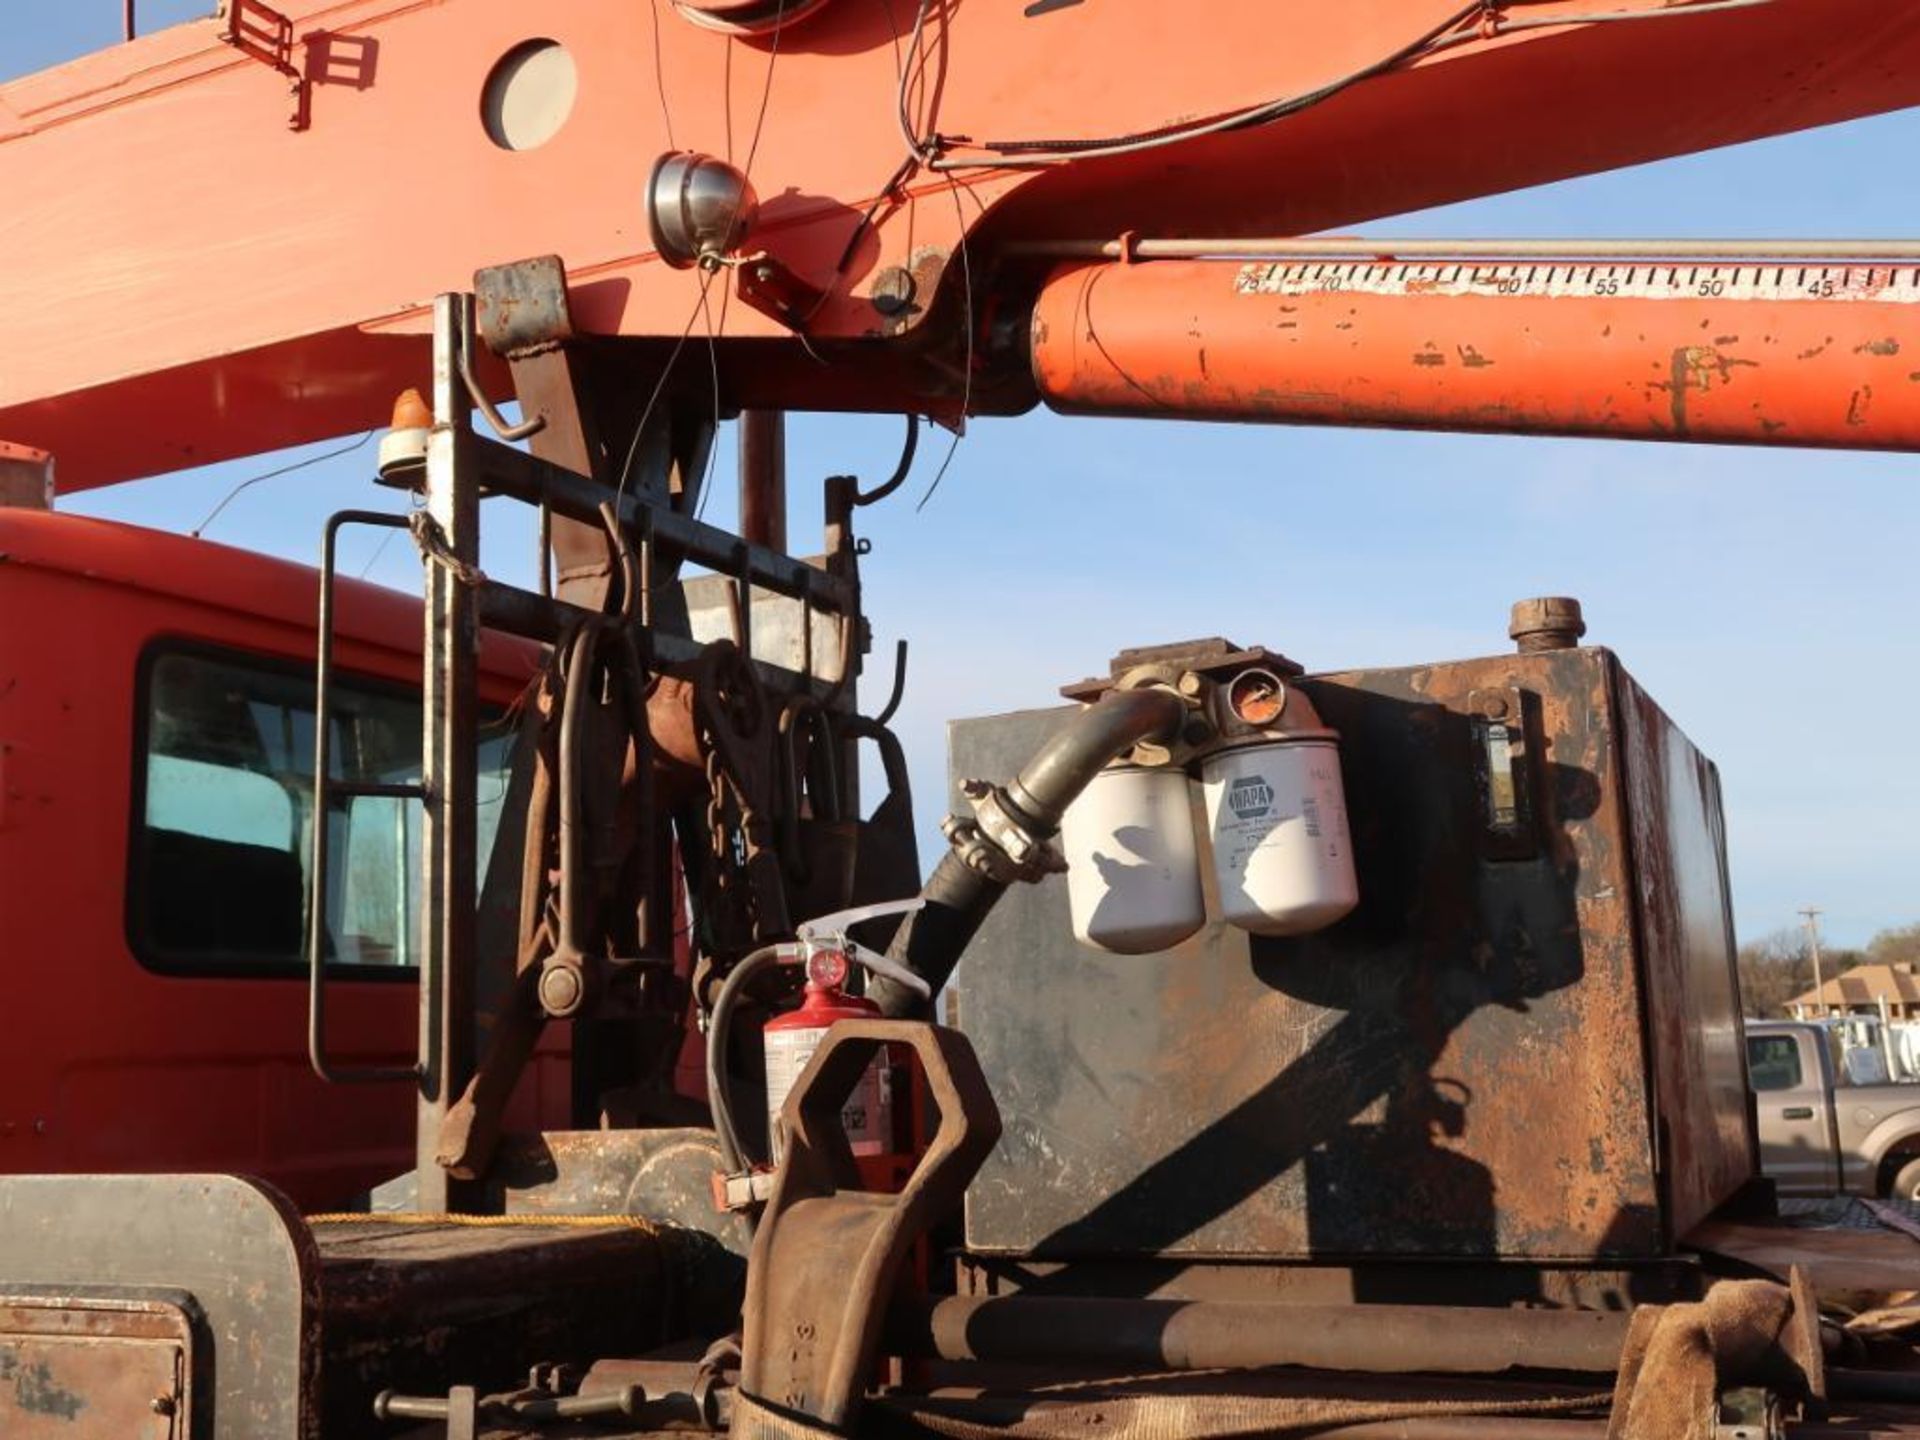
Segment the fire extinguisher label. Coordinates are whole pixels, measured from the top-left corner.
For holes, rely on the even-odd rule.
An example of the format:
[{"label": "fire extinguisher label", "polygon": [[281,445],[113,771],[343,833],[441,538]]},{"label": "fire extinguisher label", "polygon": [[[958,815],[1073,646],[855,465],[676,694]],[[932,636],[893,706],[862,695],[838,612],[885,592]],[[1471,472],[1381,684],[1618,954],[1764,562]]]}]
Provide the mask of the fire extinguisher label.
[{"label": "fire extinguisher label", "polygon": [[[784,1155],[784,1137],[780,1132],[779,1115],[788,1095],[828,1032],[826,1028],[796,1028],[764,1032],[769,1124],[776,1164]],[[842,1121],[855,1156],[885,1154],[891,1134],[890,1088],[881,1057],[876,1057],[854,1088],[842,1110]]]}]

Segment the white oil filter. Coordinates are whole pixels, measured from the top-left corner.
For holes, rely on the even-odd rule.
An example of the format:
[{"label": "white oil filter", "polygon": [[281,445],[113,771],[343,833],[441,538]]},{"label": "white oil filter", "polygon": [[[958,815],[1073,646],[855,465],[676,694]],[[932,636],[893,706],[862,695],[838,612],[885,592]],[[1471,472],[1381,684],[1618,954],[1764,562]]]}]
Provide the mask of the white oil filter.
[{"label": "white oil filter", "polygon": [[1358,896],[1336,740],[1324,731],[1323,737],[1291,739],[1222,751],[1203,764],[1202,779],[1216,877],[1226,921],[1256,934],[1280,936],[1311,933],[1333,923],[1355,908]]},{"label": "white oil filter", "polygon": [[1067,879],[1073,932],[1079,943],[1118,954],[1143,954],[1168,949],[1197,932],[1206,919],[1187,774],[1177,768],[1125,767],[1105,769],[1070,806],[1063,819],[1061,841],[1068,864]]}]

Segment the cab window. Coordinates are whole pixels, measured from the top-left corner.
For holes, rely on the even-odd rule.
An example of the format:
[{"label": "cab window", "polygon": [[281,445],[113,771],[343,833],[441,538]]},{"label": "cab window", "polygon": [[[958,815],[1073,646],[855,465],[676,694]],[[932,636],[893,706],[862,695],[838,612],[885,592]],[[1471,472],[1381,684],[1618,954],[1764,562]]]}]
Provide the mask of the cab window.
[{"label": "cab window", "polygon": [[[138,756],[129,894],[129,934],[137,956],[155,969],[295,974],[304,967],[313,826],[313,679],[310,671],[228,653],[168,646],[148,654],[141,692],[143,742]],[[332,805],[325,943],[329,962],[370,976],[407,973],[417,962],[421,817],[418,802],[384,797],[341,797]],[[405,782],[419,780],[422,718],[419,701],[405,689],[336,680],[331,762],[334,780]],[[483,872],[502,808],[511,735],[493,726],[483,731],[480,784],[480,861]]]},{"label": "cab window", "polygon": [[1798,1043],[1793,1036],[1770,1035],[1766,1036],[1750,1036],[1747,1041],[1750,1083],[1756,1092],[1796,1089],[1801,1085],[1803,1076]]}]

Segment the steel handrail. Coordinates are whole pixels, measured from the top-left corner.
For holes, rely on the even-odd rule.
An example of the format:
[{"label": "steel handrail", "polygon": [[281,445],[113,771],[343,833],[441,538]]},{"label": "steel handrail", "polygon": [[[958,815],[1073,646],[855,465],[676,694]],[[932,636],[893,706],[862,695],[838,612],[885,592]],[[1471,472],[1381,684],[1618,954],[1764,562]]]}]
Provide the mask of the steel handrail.
[{"label": "steel handrail", "polygon": [[308,1058],[313,1072],[325,1083],[342,1084],[418,1081],[423,1073],[420,1065],[337,1068],[327,1059],[325,1035],[325,983],[331,804],[336,798],[366,796],[424,800],[426,787],[419,783],[333,781],[330,776],[332,703],[333,617],[338,532],[352,524],[405,530],[409,517],[385,512],[345,510],[330,516],[323,531],[316,652],[315,746],[308,925],[306,943],[308,970]]}]

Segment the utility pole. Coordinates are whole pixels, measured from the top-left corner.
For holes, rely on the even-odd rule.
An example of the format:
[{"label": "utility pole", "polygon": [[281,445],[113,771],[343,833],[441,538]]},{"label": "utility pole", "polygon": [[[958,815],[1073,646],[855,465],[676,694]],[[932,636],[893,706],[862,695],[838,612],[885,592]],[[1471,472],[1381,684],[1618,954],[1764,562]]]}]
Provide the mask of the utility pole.
[{"label": "utility pole", "polygon": [[1798,912],[1803,918],[1808,937],[1815,982],[1815,998],[1823,1017],[1831,1014],[1831,1008],[1825,1000],[1818,923],[1822,911],[1814,907],[1805,907]]}]

